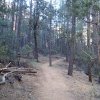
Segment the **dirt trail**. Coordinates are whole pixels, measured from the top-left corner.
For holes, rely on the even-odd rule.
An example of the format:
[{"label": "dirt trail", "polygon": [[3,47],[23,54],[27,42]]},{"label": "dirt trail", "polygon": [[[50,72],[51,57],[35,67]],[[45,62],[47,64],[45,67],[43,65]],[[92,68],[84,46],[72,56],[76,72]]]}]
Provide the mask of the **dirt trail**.
[{"label": "dirt trail", "polygon": [[[42,75],[40,77],[41,86],[40,87],[38,91],[39,91],[38,96],[38,100],[92,100],[91,97],[92,96],[88,94],[90,94],[91,87],[88,85],[84,84],[84,82],[82,83],[78,81],[76,81],[71,77],[67,76],[67,78],[63,76],[63,75],[60,69],[58,68],[48,66],[48,63],[46,63],[41,66],[43,74],[42,72]],[[62,59],[54,61],[53,60],[53,65],[57,64],[57,63],[62,61]]]},{"label": "dirt trail", "polygon": [[[40,64],[39,62],[36,66],[38,68],[39,68],[38,72],[36,76],[30,75],[23,75],[23,79],[22,83],[19,83],[15,82],[13,88],[7,84],[3,86],[0,87],[0,100],[100,100],[99,96],[99,94],[97,99],[94,99],[93,94],[94,96],[94,90],[92,84],[88,82],[88,78],[85,74],[74,70],[74,76],[72,77],[67,75],[67,68],[66,62],[63,61],[64,59],[53,60],[53,65],[52,67],[48,66],[48,62],[42,63],[42,59]],[[66,65],[66,68],[63,67],[65,67]],[[100,92],[96,92],[99,93],[100,93]],[[34,64],[33,65],[34,67]]]}]

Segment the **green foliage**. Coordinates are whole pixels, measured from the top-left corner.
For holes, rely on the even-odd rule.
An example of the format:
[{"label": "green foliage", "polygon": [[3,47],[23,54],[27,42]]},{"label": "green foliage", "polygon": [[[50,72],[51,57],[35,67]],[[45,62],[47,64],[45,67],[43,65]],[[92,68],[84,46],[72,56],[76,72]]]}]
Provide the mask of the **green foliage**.
[{"label": "green foliage", "polygon": [[32,52],[32,49],[29,45],[25,45],[21,50],[21,55],[30,55],[28,54]]},{"label": "green foliage", "polygon": [[4,2],[4,0],[0,0],[0,18],[2,15],[3,14],[8,12],[8,10]]},{"label": "green foliage", "polygon": [[87,56],[83,53],[75,55],[75,59],[80,59],[80,60],[84,62],[82,63],[86,63],[90,60],[88,56]]},{"label": "green foliage", "polygon": [[[3,27],[3,34],[1,30],[0,35],[0,59],[7,60],[5,59],[10,60],[14,60],[16,56],[16,54],[14,48],[14,44],[16,44],[15,41],[15,33],[11,32],[10,29],[6,30],[6,27],[3,26],[2,29]],[[7,23],[9,22],[5,20],[5,23]],[[9,28],[9,27],[8,26],[8,28]]]},{"label": "green foliage", "polygon": [[76,59],[80,59],[85,63],[91,62],[89,61],[94,58],[95,58],[95,57],[91,51],[90,51],[86,48],[84,52],[84,50],[79,53],[77,52],[75,56]]},{"label": "green foliage", "polygon": [[7,22],[1,18],[0,19],[0,26],[7,26]]},{"label": "green foliage", "polygon": [[0,46],[0,56],[5,56],[6,55],[8,50],[6,46]]},{"label": "green foliage", "polygon": [[13,51],[12,51],[7,47],[9,46],[1,46],[0,44],[0,60],[7,61],[14,60],[15,59],[15,55],[14,55]]},{"label": "green foliage", "polygon": [[94,6],[93,4],[93,8],[95,11],[99,11],[100,10],[100,6],[95,4]]}]

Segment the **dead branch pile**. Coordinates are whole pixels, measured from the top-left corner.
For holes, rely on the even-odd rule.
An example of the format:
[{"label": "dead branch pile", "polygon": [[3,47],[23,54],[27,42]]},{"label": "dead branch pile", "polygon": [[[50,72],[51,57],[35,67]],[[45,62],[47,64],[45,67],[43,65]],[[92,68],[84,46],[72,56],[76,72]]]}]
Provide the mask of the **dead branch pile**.
[{"label": "dead branch pile", "polygon": [[35,74],[33,73],[37,73],[37,70],[32,68],[24,68],[12,67],[8,67],[11,65],[11,61],[8,65],[7,64],[5,68],[0,68],[0,74],[2,75],[1,78],[0,85],[3,84],[5,84],[8,80],[9,82],[9,83],[13,84],[14,83],[14,79],[17,79],[15,80],[21,81],[22,79],[21,73],[22,74],[31,73]]}]

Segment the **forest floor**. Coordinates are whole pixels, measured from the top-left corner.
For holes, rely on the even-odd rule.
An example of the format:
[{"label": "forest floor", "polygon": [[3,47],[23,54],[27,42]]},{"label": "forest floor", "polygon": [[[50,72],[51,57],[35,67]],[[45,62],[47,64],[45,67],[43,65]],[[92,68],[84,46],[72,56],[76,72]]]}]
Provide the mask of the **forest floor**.
[{"label": "forest floor", "polygon": [[15,82],[13,87],[8,84],[1,86],[0,87],[0,100],[100,100],[100,84],[99,86],[96,82],[90,83],[88,81],[88,77],[81,71],[76,71],[74,67],[74,70],[73,77],[67,75],[67,72],[68,64],[65,62],[63,56],[62,58],[56,57],[53,58],[53,66],[50,67],[48,64],[48,58],[46,57],[40,57],[40,62],[38,63],[31,61],[31,63],[37,70],[37,74],[35,75],[29,75],[27,74],[23,75],[23,80],[21,83]]}]

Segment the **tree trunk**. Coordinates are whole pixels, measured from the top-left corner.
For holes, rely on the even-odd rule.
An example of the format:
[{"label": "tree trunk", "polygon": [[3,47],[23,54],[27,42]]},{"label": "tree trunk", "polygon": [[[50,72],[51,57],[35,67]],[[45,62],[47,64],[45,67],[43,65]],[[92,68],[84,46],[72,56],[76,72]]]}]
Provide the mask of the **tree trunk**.
[{"label": "tree trunk", "polygon": [[92,82],[92,69],[94,62],[92,61],[91,60],[88,64],[88,70],[89,82]]},{"label": "tree trunk", "polygon": [[29,45],[31,41],[31,37],[32,25],[32,21],[31,23],[32,19],[32,0],[30,0],[30,14],[29,23],[29,27],[28,38],[27,39]]},{"label": "tree trunk", "polygon": [[39,26],[39,15],[40,17],[39,9],[38,4],[39,6],[39,1],[37,1],[36,4],[36,8],[34,8],[34,27],[33,25],[34,29],[33,27],[34,35],[34,57],[37,61],[38,63],[38,48],[37,37],[37,33]]},{"label": "tree trunk", "polygon": [[19,3],[19,11],[18,18],[17,31],[16,29],[17,35],[17,50],[16,48],[17,56],[17,65],[20,66],[19,62],[20,60],[20,42],[21,44],[20,40],[21,28],[22,15],[22,10],[23,10],[22,6],[23,4],[23,0],[20,0]]},{"label": "tree trunk", "polygon": [[49,35],[48,47],[49,53],[49,66],[52,66],[52,62],[51,55],[51,32]]},{"label": "tree trunk", "polygon": [[69,58],[69,64],[68,71],[68,75],[72,76],[73,72],[73,67],[75,54],[75,35],[76,31],[75,30],[76,22],[76,18],[73,14],[72,19],[72,31],[71,35],[70,46],[69,44],[70,48],[69,46],[70,51]]},{"label": "tree trunk", "polygon": [[14,15],[15,9],[15,2],[13,0],[12,5],[12,21],[11,30],[13,33],[14,25],[14,17],[15,13]]},{"label": "tree trunk", "polygon": [[[49,18],[50,16],[50,27],[49,38],[49,42],[48,40],[49,44],[48,43],[49,49],[48,47],[49,51],[49,66],[52,66],[52,61],[51,57],[52,59],[51,54],[51,38],[52,40],[51,36],[52,26],[52,17],[51,19],[52,15],[50,14]],[[52,4],[52,0],[50,0],[50,4]],[[50,13],[52,13],[51,11]],[[50,7],[50,9],[51,9],[51,8]]]},{"label": "tree trunk", "polygon": [[94,55],[98,58],[98,39],[97,26],[98,22],[97,24],[98,17],[97,19],[98,15],[97,17],[97,10],[96,12],[93,8],[92,13],[94,14],[92,15],[93,27],[92,39],[92,43]]},{"label": "tree trunk", "polygon": [[[100,65],[100,33],[98,36],[99,39],[98,40],[98,62]],[[98,20],[99,18],[98,25],[98,30],[97,30],[99,34],[100,32],[100,12],[99,10],[99,14],[98,18],[99,16]]]},{"label": "tree trunk", "polygon": [[19,15],[18,19],[17,32],[17,53],[21,52],[20,51],[20,38],[21,26],[22,14],[22,10],[23,0],[20,0],[19,3],[19,12],[18,17]]},{"label": "tree trunk", "polygon": [[34,57],[37,61],[38,63],[38,52],[37,39],[37,29],[35,29],[34,32],[34,45],[35,43],[34,48]]},{"label": "tree trunk", "polygon": [[[90,36],[91,38],[90,33],[91,35],[90,30],[90,24],[92,23],[87,23],[87,47],[90,48]],[[87,16],[87,21],[91,22],[90,21],[90,11],[89,14]]]}]

